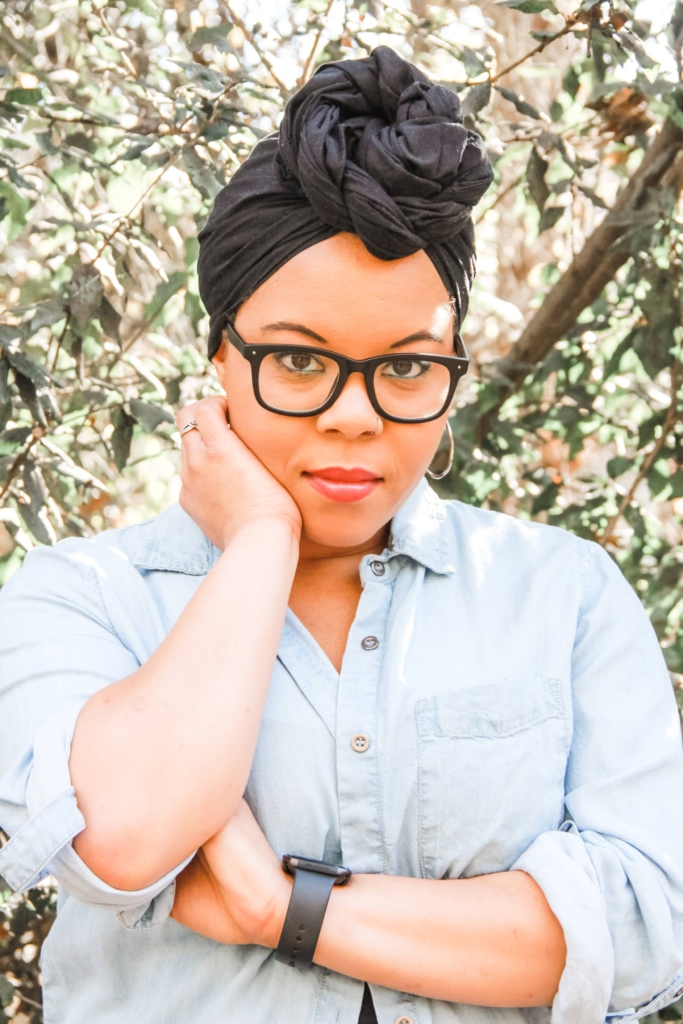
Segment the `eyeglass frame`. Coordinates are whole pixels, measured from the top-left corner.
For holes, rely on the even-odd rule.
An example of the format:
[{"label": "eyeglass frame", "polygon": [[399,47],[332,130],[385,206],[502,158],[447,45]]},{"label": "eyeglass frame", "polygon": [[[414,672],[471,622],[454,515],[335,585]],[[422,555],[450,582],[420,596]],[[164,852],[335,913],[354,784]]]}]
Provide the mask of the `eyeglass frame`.
[{"label": "eyeglass frame", "polygon": [[[373,408],[379,416],[390,422],[410,424],[430,422],[443,415],[449,407],[458,384],[468,371],[470,359],[460,333],[454,330],[454,347],[459,346],[463,355],[449,356],[412,352],[392,354],[388,353],[359,360],[351,359],[339,353],[309,346],[274,344],[247,344],[239,334],[231,321],[227,320],[224,329],[230,342],[251,365],[253,390],[257,401],[263,408],[276,414],[300,418],[321,415],[337,401],[350,375],[355,372],[361,373],[364,379],[367,393]],[[339,366],[339,376],[330,394],[323,404],[311,410],[303,411],[286,411],[269,405],[262,397],[259,385],[260,366],[264,359],[274,352],[299,354],[303,352],[331,359]],[[446,366],[450,372],[450,382],[447,398],[438,412],[422,418],[405,418],[388,414],[380,406],[374,387],[374,374],[377,367],[386,362],[405,360],[407,356],[423,359]]]}]

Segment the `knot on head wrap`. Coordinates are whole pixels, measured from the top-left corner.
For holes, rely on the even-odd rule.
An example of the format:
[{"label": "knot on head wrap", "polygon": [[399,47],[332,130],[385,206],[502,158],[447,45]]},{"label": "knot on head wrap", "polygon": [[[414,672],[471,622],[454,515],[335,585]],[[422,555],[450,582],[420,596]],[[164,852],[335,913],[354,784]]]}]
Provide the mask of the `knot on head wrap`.
[{"label": "knot on head wrap", "polygon": [[278,164],[284,181],[296,179],[319,218],[334,228],[358,234],[372,255],[387,261],[454,237],[469,221],[471,211],[492,181],[492,172],[480,137],[462,126],[462,106],[455,92],[431,83],[425,75],[386,46],[380,46],[365,60],[348,60],[323,66],[288,103],[280,129]]},{"label": "knot on head wrap", "polygon": [[226,320],[256,288],[298,252],[342,231],[357,234],[373,256],[385,260],[397,259],[425,249],[454,301],[459,323],[464,318],[474,271],[474,238],[470,213],[494,177],[480,136],[463,128],[461,103],[454,92],[437,85],[388,47],[380,46],[366,59],[341,61],[322,66],[287,105],[279,133],[262,140],[217,197],[206,227],[200,232],[199,280],[202,299],[211,317],[209,358],[217,352]]}]

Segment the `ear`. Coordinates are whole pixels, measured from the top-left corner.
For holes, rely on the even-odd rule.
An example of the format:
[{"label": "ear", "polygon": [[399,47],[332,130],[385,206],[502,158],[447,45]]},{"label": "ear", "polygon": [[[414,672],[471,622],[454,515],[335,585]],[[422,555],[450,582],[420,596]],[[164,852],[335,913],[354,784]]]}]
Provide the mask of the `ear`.
[{"label": "ear", "polygon": [[224,391],[228,390],[226,378],[227,374],[227,355],[228,345],[226,336],[224,331],[221,341],[220,347],[211,359],[211,361],[216,371],[220,384]]}]

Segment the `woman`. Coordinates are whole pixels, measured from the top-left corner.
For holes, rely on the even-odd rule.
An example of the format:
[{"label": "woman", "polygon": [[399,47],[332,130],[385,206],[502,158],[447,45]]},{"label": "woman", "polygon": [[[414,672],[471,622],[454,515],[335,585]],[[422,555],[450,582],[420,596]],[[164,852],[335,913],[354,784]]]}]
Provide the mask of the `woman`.
[{"label": "woman", "polygon": [[683,988],[683,834],[681,741],[673,696],[655,636],[633,592],[599,547],[557,530],[437,499],[423,479],[446,425],[452,394],[468,363],[459,336],[473,270],[472,208],[491,180],[480,138],[462,127],[459,101],[390,51],[381,47],[369,59],[328,65],[289,103],[279,135],[262,141],[219,198],[201,240],[200,279],[211,318],[210,354],[227,397],[202,401],[180,412],[184,482],[180,503],[149,523],[34,552],[2,592],[1,723],[6,772],[1,785],[0,823],[12,837],[0,853],[0,872],[18,890],[51,871],[61,881],[60,908],[43,960],[47,1024],[214,1022],[481,1024],[494,1021],[575,1024],[634,1019],[674,1000]]}]

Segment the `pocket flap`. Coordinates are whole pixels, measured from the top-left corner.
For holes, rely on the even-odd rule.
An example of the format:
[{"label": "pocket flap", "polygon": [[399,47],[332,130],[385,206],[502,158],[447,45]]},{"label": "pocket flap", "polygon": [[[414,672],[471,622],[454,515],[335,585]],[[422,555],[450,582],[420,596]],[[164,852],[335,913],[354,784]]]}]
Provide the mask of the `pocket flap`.
[{"label": "pocket flap", "polygon": [[418,729],[421,736],[461,738],[490,738],[511,736],[551,718],[565,718],[559,679],[532,677],[473,687],[441,693],[417,702],[416,707]]}]

